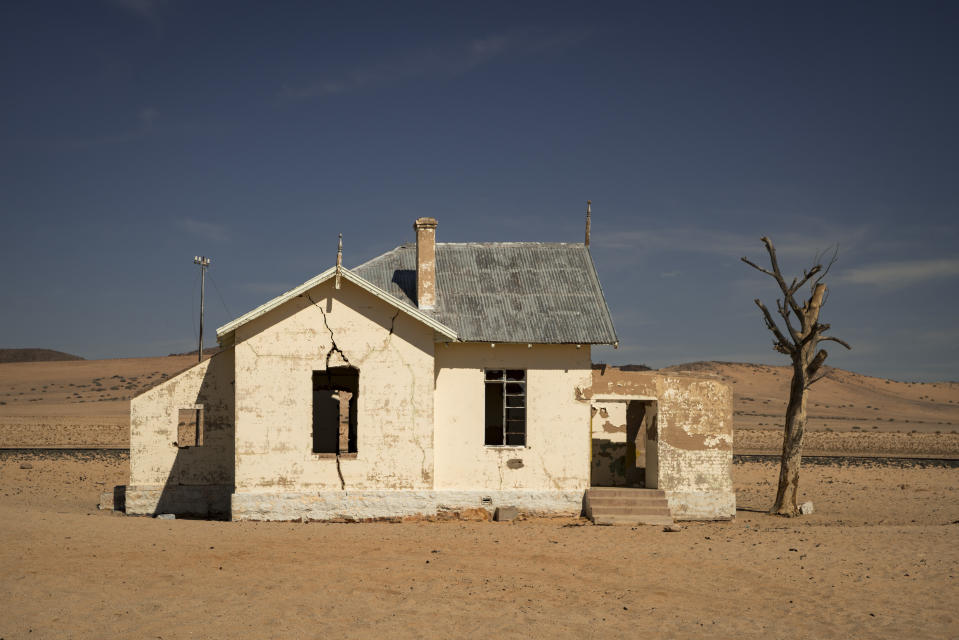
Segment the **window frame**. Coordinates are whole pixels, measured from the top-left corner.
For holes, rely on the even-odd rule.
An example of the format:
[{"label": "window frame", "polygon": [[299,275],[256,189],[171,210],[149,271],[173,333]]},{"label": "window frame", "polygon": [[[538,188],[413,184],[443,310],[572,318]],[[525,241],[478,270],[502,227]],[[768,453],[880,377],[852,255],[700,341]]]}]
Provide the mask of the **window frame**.
[{"label": "window frame", "polygon": [[[528,444],[528,369],[508,369],[504,367],[500,369],[484,369],[484,446],[492,448],[526,448]],[[490,430],[497,425],[491,425],[488,413],[490,408],[490,387],[500,387],[501,409],[502,413],[499,421],[501,426],[501,439],[499,443],[490,443]],[[519,435],[520,443],[514,442]],[[511,417],[521,414],[521,418]],[[522,430],[516,430],[519,425]]]}]

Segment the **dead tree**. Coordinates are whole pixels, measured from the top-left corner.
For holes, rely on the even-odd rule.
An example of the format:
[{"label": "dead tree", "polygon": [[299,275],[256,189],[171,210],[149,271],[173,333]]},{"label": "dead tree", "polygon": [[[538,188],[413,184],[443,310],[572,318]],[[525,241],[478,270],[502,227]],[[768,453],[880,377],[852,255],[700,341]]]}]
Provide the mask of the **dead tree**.
[{"label": "dead tree", "polygon": [[[827,264],[823,265],[822,254],[817,255],[811,268],[804,271],[801,278],[793,278],[788,285],[781,272],[772,242],[766,237],[761,237],[769,256],[771,270],[763,268],[743,256],[743,262],[774,279],[783,294],[776,302],[778,315],[784,324],[785,330],[781,329],[767,307],[758,298],[754,301],[763,314],[764,323],[774,336],[773,349],[790,357],[793,371],[784,425],[784,434],[779,481],[775,502],[769,513],[789,516],[798,515],[797,495],[801,458],[807,418],[807,394],[810,386],[824,376],[820,371],[828,355],[826,350],[818,347],[820,342],[833,341],[850,350],[851,346],[839,338],[824,335],[831,325],[819,322],[820,311],[826,300],[826,285],[822,282],[838,255],[835,251]],[[800,304],[795,298],[802,288],[809,284],[809,298]]]}]

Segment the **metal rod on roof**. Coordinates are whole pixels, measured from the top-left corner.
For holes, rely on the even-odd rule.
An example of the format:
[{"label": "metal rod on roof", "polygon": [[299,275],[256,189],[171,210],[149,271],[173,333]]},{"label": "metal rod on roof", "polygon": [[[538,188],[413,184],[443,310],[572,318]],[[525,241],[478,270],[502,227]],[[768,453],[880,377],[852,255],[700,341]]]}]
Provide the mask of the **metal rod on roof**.
[{"label": "metal rod on roof", "polygon": [[201,285],[200,308],[199,336],[198,339],[198,362],[202,362],[203,340],[204,303],[205,291],[205,274],[206,270],[210,264],[211,259],[204,256],[195,256],[194,263],[200,266],[201,270]]},{"label": "metal rod on roof", "polygon": [[586,219],[585,242],[585,246],[589,247],[590,243],[590,239],[591,213],[591,200],[587,201]]},{"label": "metal rod on roof", "polygon": [[336,264],[335,283],[335,287],[338,291],[341,287],[341,283],[342,253],[342,234],[340,232],[339,237]]}]

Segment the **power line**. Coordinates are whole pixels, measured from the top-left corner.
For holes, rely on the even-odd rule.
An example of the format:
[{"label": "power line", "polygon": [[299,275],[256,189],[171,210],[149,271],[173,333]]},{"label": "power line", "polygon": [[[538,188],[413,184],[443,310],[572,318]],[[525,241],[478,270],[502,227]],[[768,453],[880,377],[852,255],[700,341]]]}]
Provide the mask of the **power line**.
[{"label": "power line", "polygon": [[219,299],[222,305],[230,318],[236,317],[235,315],[231,310],[226,303],[224,298],[221,293],[211,273],[209,275],[212,283]]}]

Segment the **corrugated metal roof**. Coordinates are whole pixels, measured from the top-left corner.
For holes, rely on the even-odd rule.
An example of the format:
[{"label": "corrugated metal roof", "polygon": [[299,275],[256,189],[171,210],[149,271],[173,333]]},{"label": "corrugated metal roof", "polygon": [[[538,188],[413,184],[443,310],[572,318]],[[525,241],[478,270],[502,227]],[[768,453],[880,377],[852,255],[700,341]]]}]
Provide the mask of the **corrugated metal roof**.
[{"label": "corrugated metal roof", "polygon": [[[588,248],[582,244],[556,243],[436,243],[436,308],[430,314],[440,322],[456,331],[459,341],[533,343],[614,344],[617,339],[599,281]],[[352,270],[357,274],[405,302],[416,305],[416,246],[412,243],[402,245]]]}]

